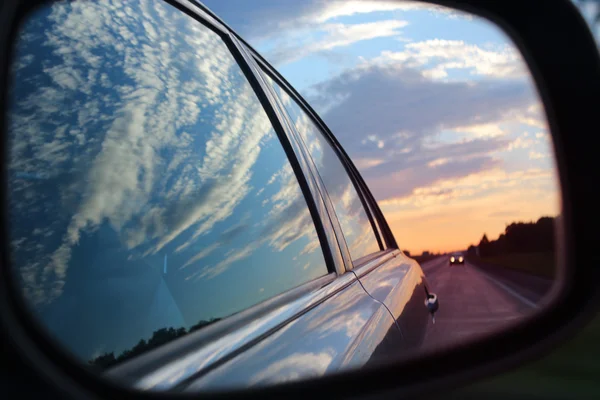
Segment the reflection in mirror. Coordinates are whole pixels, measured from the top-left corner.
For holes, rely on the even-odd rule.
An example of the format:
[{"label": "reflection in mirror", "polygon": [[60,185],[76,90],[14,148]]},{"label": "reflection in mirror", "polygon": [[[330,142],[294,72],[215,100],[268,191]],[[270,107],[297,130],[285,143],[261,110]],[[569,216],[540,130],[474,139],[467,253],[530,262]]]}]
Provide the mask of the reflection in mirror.
[{"label": "reflection in mirror", "polygon": [[[347,171],[352,170],[306,104],[276,76],[251,67],[259,84],[253,87],[231,51],[234,46],[211,27],[163,1],[122,1],[54,2],[29,13],[21,26],[11,63],[11,88],[8,94],[8,205],[11,270],[29,311],[49,338],[85,366],[141,390],[186,390],[225,389],[283,383],[397,360],[465,342],[515,324],[542,308],[558,275],[555,239],[562,209],[549,128],[532,78],[518,50],[497,27],[477,17],[421,2],[258,2],[209,0],[205,3],[271,63],[327,124],[366,182],[385,218],[380,220]],[[402,251],[384,247],[387,223]]]},{"label": "reflection in mirror", "polygon": [[13,84],[10,100],[10,157],[9,174],[12,259],[26,299],[47,329],[72,352],[96,366],[109,367],[328,273],[316,232],[298,182],[264,110],[223,40],[215,33],[166,3],[147,1],[126,4],[102,2],[59,3],[35,12],[23,26],[13,67]]}]

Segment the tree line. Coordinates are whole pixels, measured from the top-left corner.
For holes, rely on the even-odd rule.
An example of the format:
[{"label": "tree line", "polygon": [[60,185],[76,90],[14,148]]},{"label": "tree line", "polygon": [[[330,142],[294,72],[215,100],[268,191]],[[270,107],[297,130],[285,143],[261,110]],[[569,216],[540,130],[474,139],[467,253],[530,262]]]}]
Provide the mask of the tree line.
[{"label": "tree line", "polygon": [[142,339],[134,346],[130,349],[125,350],[119,355],[115,357],[114,352],[105,353],[87,362],[91,365],[104,369],[111,367],[117,364],[137,356],[150,350],[161,346],[173,340],[199,329],[218,321],[221,318],[214,318],[207,321],[203,319],[188,329],[181,327],[176,329],[172,327],[159,329],[153,332],[152,336],[148,340]]},{"label": "tree line", "polygon": [[[554,250],[555,242],[555,217],[544,216],[540,218],[535,222],[513,222],[506,226],[504,233],[501,233],[497,239],[490,241],[485,233],[478,244],[479,256],[484,257],[489,257],[502,254],[517,253],[550,252]],[[472,254],[476,252],[475,246],[471,245],[467,251]]]}]

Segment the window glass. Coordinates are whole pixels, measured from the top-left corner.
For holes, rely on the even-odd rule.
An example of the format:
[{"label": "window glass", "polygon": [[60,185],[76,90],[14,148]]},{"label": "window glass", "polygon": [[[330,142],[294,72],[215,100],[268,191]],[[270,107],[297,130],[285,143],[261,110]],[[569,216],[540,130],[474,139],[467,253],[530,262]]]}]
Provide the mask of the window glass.
[{"label": "window glass", "polygon": [[12,87],[9,99],[9,214],[12,263],[25,296],[35,315],[50,332],[76,355],[104,368],[328,273],[311,215],[292,169],[265,112],[244,75],[219,35],[168,4],[152,0],[129,2],[61,2],[35,12],[22,27],[12,68]]},{"label": "window glass", "polygon": [[275,82],[269,76],[264,74],[279,96],[295,126],[296,130],[300,134],[316,165],[333,205],[344,234],[352,259],[357,259],[380,250],[374,231],[353,183],[339,158],[325,137],[317,126],[304,110]]}]

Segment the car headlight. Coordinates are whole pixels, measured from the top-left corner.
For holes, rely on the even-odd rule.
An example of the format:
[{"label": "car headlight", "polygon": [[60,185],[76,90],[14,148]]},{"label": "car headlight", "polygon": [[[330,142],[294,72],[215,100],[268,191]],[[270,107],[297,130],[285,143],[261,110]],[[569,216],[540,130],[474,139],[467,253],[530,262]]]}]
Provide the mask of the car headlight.
[{"label": "car headlight", "polygon": [[453,258],[452,256],[450,259],[451,262],[454,262],[455,260],[454,256]]},{"label": "car headlight", "polygon": [[463,262],[463,257],[461,257],[463,256],[459,257],[459,262]]}]

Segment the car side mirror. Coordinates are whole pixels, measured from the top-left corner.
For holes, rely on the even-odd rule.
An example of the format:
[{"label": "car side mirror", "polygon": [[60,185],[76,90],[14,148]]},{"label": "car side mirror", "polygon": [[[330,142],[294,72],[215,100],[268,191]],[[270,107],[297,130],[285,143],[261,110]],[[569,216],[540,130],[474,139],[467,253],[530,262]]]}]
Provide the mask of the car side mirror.
[{"label": "car side mirror", "polygon": [[[0,392],[80,397],[168,398],[181,394],[274,398],[319,394],[338,397],[402,396],[444,391],[525,363],[563,342],[596,314],[600,297],[600,254],[597,250],[597,230],[600,224],[595,183],[600,182],[597,147],[590,145],[589,132],[598,131],[600,103],[600,57],[592,35],[570,0],[546,2],[542,11],[538,1],[430,0],[410,4],[366,2],[355,8],[333,2],[306,2],[284,23],[275,12],[255,23],[258,41],[264,28],[275,27],[276,36],[265,47],[271,50],[283,37],[280,27],[321,24],[323,31],[303,49],[288,46],[270,54],[283,68],[299,56],[320,54],[359,41],[387,39],[404,52],[384,51],[366,61],[357,47],[355,68],[334,83],[313,86],[324,91],[310,99],[340,118],[332,131],[303,98],[233,29],[196,0],[103,1],[4,0],[0,7],[0,119],[2,159],[0,200],[0,336],[3,347]],[[431,201],[471,195],[473,188],[498,192],[498,181],[515,186],[524,175],[499,172],[495,152],[521,151],[522,163],[532,167],[526,183],[540,200],[554,199],[553,217],[538,221],[544,233],[532,247],[550,279],[528,278],[541,286],[545,301],[533,301],[514,291],[503,278],[516,275],[509,267],[496,275],[490,272],[512,242],[537,222],[473,244],[464,254],[464,268],[448,268],[448,249],[425,248],[414,260],[402,254],[386,221]],[[431,315],[436,327],[456,325],[442,282],[459,282],[472,271],[500,297],[514,297],[510,308],[518,318],[502,320],[502,328],[464,343],[421,351]],[[506,32],[517,52],[500,49],[490,57],[487,37],[477,37],[479,47],[438,39],[413,43],[397,30],[412,26],[408,20],[365,22],[364,13],[420,11],[451,15],[451,8],[485,20]],[[367,231],[353,229],[354,245],[371,247],[353,259],[346,230],[319,169],[337,157],[350,190],[340,192],[340,206],[363,212]],[[387,192],[396,183],[386,179],[382,152],[399,164],[422,161],[423,175],[390,174],[401,183],[415,185],[397,196],[417,195],[414,205],[402,197],[377,203],[368,186]],[[418,142],[405,131],[438,133],[444,139],[451,127],[456,136],[474,134],[468,153],[451,165],[448,160],[467,143],[457,139],[440,156],[429,141]],[[355,127],[365,134],[351,142],[365,151],[365,157],[351,159],[334,136]],[[302,134],[314,127],[334,156],[315,164],[322,142],[307,143]],[[385,78],[398,70],[406,74],[396,80],[404,96],[402,117]],[[526,123],[531,131],[509,141],[502,131],[510,124]],[[459,85],[448,72],[459,68],[459,78],[478,72],[477,81]],[[389,139],[407,136],[407,146],[394,146],[377,136],[386,129]],[[538,267],[517,251],[510,255],[526,270]],[[243,7],[229,6],[242,27],[247,28]],[[531,73],[533,90],[522,87],[521,69]],[[416,213],[406,227],[425,223],[430,215]],[[503,218],[513,208],[489,212],[484,218]],[[359,97],[376,106],[368,112],[353,102]],[[500,112],[497,104],[509,98],[517,105]],[[544,155],[527,147],[535,142],[547,144]],[[540,106],[532,111],[523,96],[535,96]],[[363,180],[357,168],[372,169],[372,181]],[[355,106],[352,112],[336,109],[344,100]],[[443,97],[446,108],[434,110],[432,101]],[[380,122],[399,122],[402,129],[374,125]],[[290,70],[293,74],[317,63],[306,62]],[[367,91],[365,96],[347,89],[351,83]],[[414,123],[416,114],[424,115],[425,127]],[[461,218],[447,218],[454,232]],[[472,178],[486,169],[485,183]],[[458,184],[453,174],[468,171]],[[479,285],[464,285],[465,290],[480,291]],[[498,77],[516,80],[499,86]],[[459,107],[458,93],[470,106]],[[546,111],[542,121],[531,116]],[[449,120],[434,120],[434,112]]]}]

